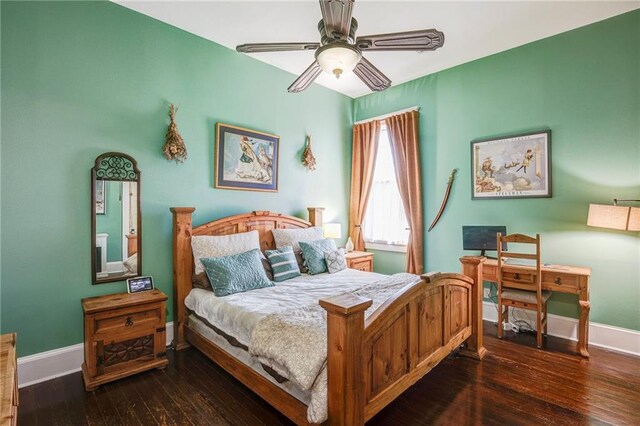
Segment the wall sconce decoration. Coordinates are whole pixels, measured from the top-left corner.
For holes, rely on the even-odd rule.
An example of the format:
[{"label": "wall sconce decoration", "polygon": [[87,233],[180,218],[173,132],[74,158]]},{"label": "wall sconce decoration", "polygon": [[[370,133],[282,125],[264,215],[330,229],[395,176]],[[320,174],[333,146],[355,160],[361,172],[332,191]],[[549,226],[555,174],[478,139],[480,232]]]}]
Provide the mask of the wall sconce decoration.
[{"label": "wall sconce decoration", "polygon": [[302,155],[302,163],[307,169],[312,171],[316,169],[316,160],[313,154],[311,144],[312,146],[311,135],[306,135],[306,145]]},{"label": "wall sconce decoration", "polygon": [[617,205],[619,201],[628,202],[640,202],[640,200],[622,200],[614,199],[614,205],[590,204],[588,215],[587,225],[593,227],[599,227],[603,228],[638,232],[640,229],[640,207],[621,206]]},{"label": "wall sconce decoration", "polygon": [[170,123],[166,134],[165,143],[163,146],[163,152],[167,160],[174,160],[178,163],[182,163],[187,157],[187,151],[186,146],[182,137],[179,133],[175,121],[175,115],[179,109],[172,104],[171,103],[169,110]]}]

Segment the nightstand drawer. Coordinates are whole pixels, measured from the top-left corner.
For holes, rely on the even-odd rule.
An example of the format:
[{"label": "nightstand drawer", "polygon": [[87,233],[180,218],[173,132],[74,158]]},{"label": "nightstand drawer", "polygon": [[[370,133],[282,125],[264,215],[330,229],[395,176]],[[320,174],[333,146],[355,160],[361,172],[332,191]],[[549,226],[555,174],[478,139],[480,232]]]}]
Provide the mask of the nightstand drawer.
[{"label": "nightstand drawer", "polygon": [[360,260],[360,259],[352,261],[349,265],[349,268],[358,270],[363,271],[370,272],[373,270],[372,263],[372,259],[368,258],[370,259],[366,259]]},{"label": "nightstand drawer", "polygon": [[95,322],[95,333],[103,333],[122,328],[131,328],[141,326],[151,326],[159,322],[161,318],[160,306],[156,305],[137,312],[132,312],[130,309],[123,312],[119,310],[100,315],[96,315]]},{"label": "nightstand drawer", "polygon": [[354,251],[346,253],[347,267],[351,269],[354,269],[362,271],[371,272],[373,271],[373,253]]}]

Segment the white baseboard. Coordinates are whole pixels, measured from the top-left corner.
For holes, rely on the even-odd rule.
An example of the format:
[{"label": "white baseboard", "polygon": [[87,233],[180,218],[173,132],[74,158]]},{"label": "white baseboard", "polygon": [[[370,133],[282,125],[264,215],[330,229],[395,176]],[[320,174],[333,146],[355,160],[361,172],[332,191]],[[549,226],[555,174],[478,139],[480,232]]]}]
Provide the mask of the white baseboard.
[{"label": "white baseboard", "polygon": [[[599,347],[640,357],[640,332],[633,330],[598,323],[590,322],[589,327],[589,345]],[[577,341],[578,332],[578,319],[550,314],[548,316],[548,334],[554,336],[574,341]],[[496,306],[493,302],[483,301],[483,319],[489,321],[497,322],[497,311]],[[527,318],[523,311],[516,309],[514,312],[518,319]],[[533,324],[535,327],[535,315],[528,311],[529,318],[533,318]]]},{"label": "white baseboard", "polygon": [[[28,386],[79,371],[84,360],[84,344],[81,343],[73,345],[36,354],[18,358],[18,380],[20,388]],[[169,345],[173,339],[173,322],[166,323],[166,344]]]}]

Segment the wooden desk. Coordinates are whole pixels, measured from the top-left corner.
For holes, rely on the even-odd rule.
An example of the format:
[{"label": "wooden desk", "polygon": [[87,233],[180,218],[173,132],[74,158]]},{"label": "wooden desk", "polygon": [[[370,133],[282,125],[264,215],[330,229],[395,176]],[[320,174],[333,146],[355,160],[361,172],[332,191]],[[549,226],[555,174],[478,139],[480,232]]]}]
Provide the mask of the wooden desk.
[{"label": "wooden desk", "polygon": [[[542,289],[551,291],[578,295],[580,308],[578,335],[578,350],[583,357],[589,357],[588,348],[589,318],[590,305],[589,298],[589,278],[591,274],[591,268],[559,265],[542,267]],[[463,273],[475,280],[497,282],[497,260],[471,256],[465,256],[459,259],[463,266]],[[535,291],[534,281],[535,273],[535,267],[507,264],[503,266],[504,274],[508,274],[509,280],[519,283],[508,287]]]}]

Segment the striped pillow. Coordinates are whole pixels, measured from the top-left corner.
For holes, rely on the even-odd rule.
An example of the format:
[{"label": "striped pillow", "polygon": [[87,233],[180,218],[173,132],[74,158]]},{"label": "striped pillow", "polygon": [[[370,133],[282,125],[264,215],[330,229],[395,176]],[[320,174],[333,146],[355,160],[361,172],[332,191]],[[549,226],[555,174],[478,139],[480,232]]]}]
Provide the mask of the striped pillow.
[{"label": "striped pillow", "polygon": [[271,265],[273,272],[273,280],[279,282],[287,280],[301,275],[295,255],[291,246],[287,246],[274,250],[270,250],[264,251]]}]

